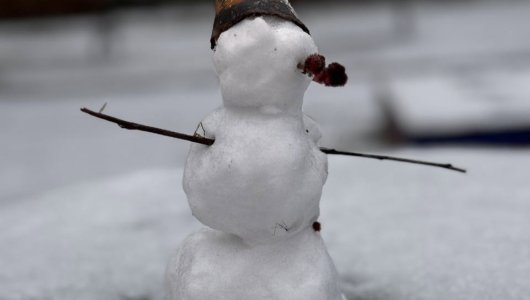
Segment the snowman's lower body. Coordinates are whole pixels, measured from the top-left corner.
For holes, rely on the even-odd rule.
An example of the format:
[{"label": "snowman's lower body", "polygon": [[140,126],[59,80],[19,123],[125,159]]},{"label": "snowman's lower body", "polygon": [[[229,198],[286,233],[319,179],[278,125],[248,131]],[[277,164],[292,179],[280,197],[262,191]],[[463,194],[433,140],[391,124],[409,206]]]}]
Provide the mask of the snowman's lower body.
[{"label": "snowman's lower body", "polygon": [[271,243],[250,246],[237,236],[212,229],[204,229],[189,236],[183,243],[174,256],[168,268],[166,280],[169,300],[210,300],[215,299],[238,300],[268,300],[272,299],[299,300],[344,300],[339,289],[338,275],[319,233],[309,227],[289,238]]}]

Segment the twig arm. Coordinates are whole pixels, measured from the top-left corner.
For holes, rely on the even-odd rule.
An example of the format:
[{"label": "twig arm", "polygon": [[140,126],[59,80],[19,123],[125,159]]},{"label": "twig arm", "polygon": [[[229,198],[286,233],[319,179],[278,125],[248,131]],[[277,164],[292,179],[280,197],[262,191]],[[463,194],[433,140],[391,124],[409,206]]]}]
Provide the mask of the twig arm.
[{"label": "twig arm", "polygon": [[424,165],[442,168],[459,172],[464,173],[468,172],[466,170],[461,168],[455,167],[451,164],[446,164],[417,160],[404,158],[371,154],[367,154],[352,152],[338,151],[338,150],[326,148],[323,147],[319,149],[326,154],[335,155],[340,155],[360,157],[381,160],[385,160],[402,162],[414,164]]},{"label": "twig arm", "polygon": [[115,123],[120,127],[125,129],[132,130],[138,130],[179,139],[201,144],[211,146],[216,140],[203,137],[189,135],[167,130],[149,126],[144,125],[119,119],[109,115],[98,112],[96,112],[86,108],[82,108],[81,111],[95,117],[108,121]]},{"label": "twig arm", "polygon": [[[82,108],[81,111],[95,117],[111,122],[115,123],[122,128],[130,130],[134,130],[143,131],[165,136],[179,139],[210,146],[214,144],[215,140],[195,135],[189,135],[136,123],[123,120],[100,112],[96,112],[86,108]],[[329,155],[340,155],[360,157],[373,159],[395,161],[430,166],[442,168],[463,173],[466,173],[466,170],[455,167],[450,164],[445,164],[423,161],[403,158],[387,156],[341,151],[322,147],[320,150]]]}]

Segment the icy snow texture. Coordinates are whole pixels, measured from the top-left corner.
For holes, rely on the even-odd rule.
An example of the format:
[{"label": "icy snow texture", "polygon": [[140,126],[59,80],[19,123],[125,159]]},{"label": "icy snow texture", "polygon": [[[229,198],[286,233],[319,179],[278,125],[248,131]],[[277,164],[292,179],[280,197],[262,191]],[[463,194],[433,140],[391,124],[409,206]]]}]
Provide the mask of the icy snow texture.
[{"label": "icy snow texture", "polygon": [[316,147],[320,135],[317,125],[304,115],[301,110],[304,93],[311,80],[297,70],[297,64],[309,55],[317,51],[312,38],[295,25],[272,17],[259,17],[243,21],[221,35],[214,56],[214,64],[219,77],[225,106],[205,118],[198,129],[198,133],[217,140],[213,146],[193,145],[188,158],[184,178],[184,187],[193,213],[202,223],[215,229],[234,234],[242,238],[249,244],[265,243],[291,236],[310,225],[318,218],[320,197],[327,175],[327,157]]},{"label": "icy snow texture", "polygon": [[264,244],[251,248],[236,236],[209,229],[197,232],[186,239],[174,258],[168,269],[168,278],[171,288],[171,299],[244,299],[339,300],[341,296],[337,282],[338,275],[325,248],[319,233],[314,232],[311,228],[307,228],[283,243]]},{"label": "icy snow texture", "polygon": [[[523,166],[530,165],[528,150],[466,148],[446,149],[421,148],[417,149],[387,150],[389,155],[448,161],[470,168],[471,172],[466,177],[423,167],[330,156],[330,174],[322,200],[322,235],[341,276],[343,288],[349,300],[369,299],[388,300],[482,300],[486,299],[521,300],[530,295],[529,227],[530,195],[527,172]],[[84,182],[42,193],[2,207],[0,211],[0,245],[10,245],[0,247],[0,299],[11,300],[45,299],[70,300],[162,299],[162,277],[169,257],[178,243],[199,226],[191,215],[183,193],[174,184],[182,175],[182,169],[146,169]]]},{"label": "icy snow texture", "polygon": [[213,58],[215,68],[220,80],[222,94],[225,107],[234,108],[252,108],[271,109],[276,112],[288,112],[294,114],[300,114],[304,94],[311,81],[308,77],[301,75],[297,68],[298,64],[304,62],[306,57],[317,52],[317,48],[312,38],[295,24],[273,17],[259,17],[252,19],[246,19],[222,34],[219,39]]}]

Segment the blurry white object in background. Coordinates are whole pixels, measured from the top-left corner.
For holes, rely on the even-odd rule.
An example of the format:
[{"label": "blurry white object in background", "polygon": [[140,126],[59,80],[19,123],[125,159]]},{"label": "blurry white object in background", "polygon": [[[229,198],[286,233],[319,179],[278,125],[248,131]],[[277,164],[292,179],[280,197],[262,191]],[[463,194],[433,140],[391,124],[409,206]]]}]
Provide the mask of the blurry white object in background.
[{"label": "blurry white object in background", "polygon": [[530,72],[513,71],[505,72],[500,71],[449,77],[443,76],[419,78],[413,79],[393,80],[385,103],[388,115],[392,120],[392,130],[397,131],[405,141],[425,144],[436,143],[460,143],[513,144],[526,145],[530,144]]}]

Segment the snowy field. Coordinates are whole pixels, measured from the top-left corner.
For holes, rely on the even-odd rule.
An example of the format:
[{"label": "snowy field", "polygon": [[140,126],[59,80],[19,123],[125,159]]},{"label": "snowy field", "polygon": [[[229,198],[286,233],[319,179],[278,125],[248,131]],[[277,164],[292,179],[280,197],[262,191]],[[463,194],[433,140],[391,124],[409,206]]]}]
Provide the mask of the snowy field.
[{"label": "snowy field", "polygon": [[[78,108],[86,106],[97,109],[107,101],[106,113],[165,128],[193,133],[198,121],[221,102],[210,58],[211,7],[200,7],[184,10],[181,6],[164,11],[115,13],[118,21],[110,35],[111,45],[105,44],[92,17],[0,25],[0,182],[0,300],[55,299],[112,299],[135,300],[161,299],[164,267],[179,242],[200,226],[191,215],[181,187],[182,169],[189,144],[142,133],[131,133],[81,114]],[[472,78],[518,78],[513,88],[528,96],[530,85],[521,81],[530,74],[530,41],[528,37],[530,3],[512,1],[482,4],[423,5],[414,8],[416,30],[404,39],[395,38],[391,10],[386,6],[330,7],[323,13],[312,7],[298,10],[326,57],[346,64],[352,80],[344,89],[329,89],[313,85],[307,93],[305,110],[323,125],[323,145],[343,149],[360,150],[453,163],[471,170],[468,176],[424,167],[330,156],[329,177],[322,200],[323,236],[340,272],[345,293],[350,300],[526,299],[530,293],[530,188],[528,176],[530,157],[528,149],[442,148],[381,148],[374,137],[382,125],[382,115],[373,96],[373,79],[387,78],[398,92],[425,77],[461,80],[464,89]],[[486,95],[492,91],[487,83],[479,88]]]},{"label": "snowy field", "polygon": [[[528,213],[530,189],[524,166],[530,164],[530,156],[524,151],[488,151],[444,149],[427,153],[414,150],[398,151],[394,154],[452,161],[470,168],[472,173],[465,175],[420,167],[333,157],[330,161],[330,176],[324,192],[322,207],[323,236],[342,276],[344,290],[350,299],[522,299],[530,294],[530,246]],[[4,207],[0,213],[0,221],[3,229],[0,235],[1,299],[162,299],[161,287],[165,266],[169,256],[183,238],[200,226],[192,217],[180,185],[182,169],[143,169],[118,176],[82,182],[30,197],[21,202]]]}]

